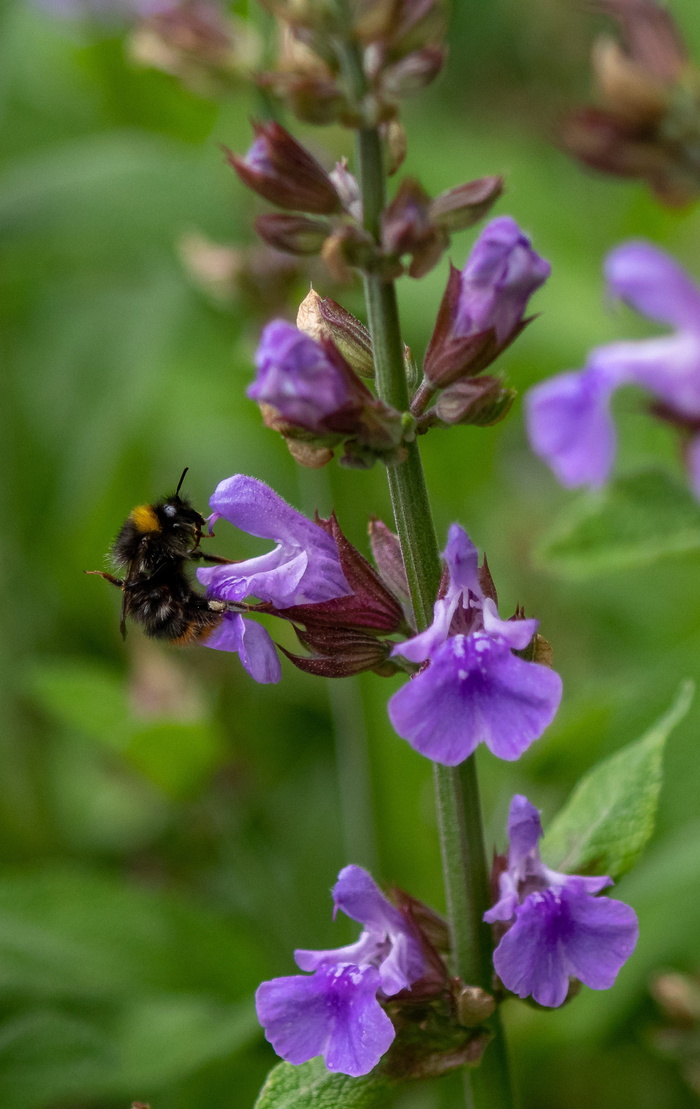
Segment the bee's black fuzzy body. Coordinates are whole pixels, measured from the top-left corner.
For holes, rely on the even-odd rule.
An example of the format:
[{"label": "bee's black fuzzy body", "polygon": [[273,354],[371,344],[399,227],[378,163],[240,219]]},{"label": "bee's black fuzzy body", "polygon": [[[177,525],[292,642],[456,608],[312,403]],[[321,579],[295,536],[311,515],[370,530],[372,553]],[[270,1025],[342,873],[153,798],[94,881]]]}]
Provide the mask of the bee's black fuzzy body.
[{"label": "bee's black fuzzy body", "polygon": [[196,559],[217,562],[227,561],[203,553],[199,548],[205,520],[179,492],[179,485],[177,493],[154,504],[145,504],[135,507],[124,522],[113,544],[111,555],[116,565],[124,570],[124,579],[94,571],[120,588],[123,596],[121,626],[123,636],[127,617],[140,624],[149,637],[168,640],[178,645],[204,641],[221,622],[226,606],[223,602],[210,601],[192,588],[187,571],[188,563]]}]

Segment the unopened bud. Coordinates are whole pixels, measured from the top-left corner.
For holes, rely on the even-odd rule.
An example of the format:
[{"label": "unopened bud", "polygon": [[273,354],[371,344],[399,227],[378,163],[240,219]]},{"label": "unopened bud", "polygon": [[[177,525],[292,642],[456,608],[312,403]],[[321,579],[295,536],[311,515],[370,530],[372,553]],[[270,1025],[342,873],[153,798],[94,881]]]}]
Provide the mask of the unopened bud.
[{"label": "unopened bud", "polygon": [[700,1022],[700,983],[683,974],[670,972],[656,976],[652,983],[651,992],[655,999],[663,1008],[668,1016],[675,1022],[690,1025]]},{"label": "unopened bud", "polygon": [[394,101],[400,100],[420,92],[435,79],[443,67],[445,59],[445,50],[438,47],[426,47],[409,54],[393,65],[383,70],[381,77],[381,88],[386,97]]},{"label": "unopened bud", "polygon": [[466,378],[456,382],[442,393],[435,404],[435,412],[442,422],[449,425],[462,424],[485,427],[500,422],[508,414],[516,395],[515,390],[503,387],[501,381],[491,376],[482,376],[475,378]]},{"label": "unopened bud", "polygon": [[394,594],[403,599],[409,599],[410,592],[398,536],[393,533],[380,519],[372,518],[369,525],[369,535],[373,558],[382,577]]},{"label": "unopened bud", "polygon": [[495,1012],[496,1004],[494,997],[481,988],[473,986],[464,986],[457,995],[457,1015],[459,1023],[466,1027],[475,1027],[485,1022]]},{"label": "unopened bud", "polygon": [[385,38],[396,24],[400,11],[402,0],[352,0],[352,28],[354,36],[364,43],[368,43]]},{"label": "unopened bud", "polygon": [[327,33],[340,29],[338,8],[334,0],[260,0],[261,6],[274,14],[279,18],[293,26],[303,27]]},{"label": "unopened bud", "polygon": [[286,437],[285,441],[290,454],[297,463],[309,469],[321,469],[333,459],[333,450],[327,447],[317,447],[310,443]]},{"label": "unopened bud", "polygon": [[346,225],[336,229],[326,240],[321,251],[321,256],[332,277],[341,284],[350,283],[354,275],[354,269],[369,270],[375,265],[376,248],[372,237],[359,227]]},{"label": "unopened bud", "polygon": [[329,176],[312,155],[274,120],[263,124],[254,124],[256,139],[244,158],[226,150],[227,159],[245,185],[278,207],[317,214],[332,214],[340,211],[340,200]]},{"label": "unopened bud", "polygon": [[329,225],[325,222],[307,217],[283,213],[264,213],[255,219],[255,229],[264,241],[276,249],[298,255],[311,255],[319,253],[330,231]]},{"label": "unopened bud", "polygon": [[592,62],[598,86],[607,105],[623,117],[638,124],[652,124],[659,121],[668,106],[668,93],[664,85],[628,56],[613,38],[601,37],[594,44]]},{"label": "unopened bud", "polygon": [[298,328],[317,340],[324,338],[330,339],[353,370],[361,376],[369,378],[374,377],[374,363],[370,333],[364,325],[338,303],[330,298],[321,298],[313,288],[299,306],[296,323]]},{"label": "unopened bud", "polygon": [[431,223],[429,213],[431,200],[418,181],[412,178],[404,178],[395,197],[384,213],[382,219],[382,241],[385,251],[399,259],[408,253],[411,257],[408,273],[411,277],[419,278],[433,268],[446,248],[448,241],[445,232]]},{"label": "unopened bud", "polygon": [[438,46],[445,36],[447,25],[447,0],[403,0],[400,9],[400,17],[388,46],[391,56],[400,57],[428,46]]},{"label": "unopened bud", "polygon": [[471,226],[480,221],[488,212],[496,200],[502,195],[504,182],[502,176],[487,176],[453,188],[441,194],[431,202],[429,213],[432,222],[438,224],[451,233]]},{"label": "unopened bud", "polygon": [[400,120],[395,118],[380,126],[380,133],[384,141],[386,156],[386,171],[388,176],[395,174],[404,162],[407,152],[407,139],[405,130]]},{"label": "unopened bud", "polygon": [[[335,678],[352,676],[369,670],[382,669],[389,660],[390,645],[364,632],[340,628],[326,628],[310,630],[296,629],[296,634],[302,646],[313,653],[306,657],[293,654],[282,648],[283,652],[297,668],[312,675]],[[397,672],[394,665],[391,672]]]},{"label": "unopened bud", "polygon": [[357,178],[348,170],[347,161],[344,157],[329,174],[338,193],[344,211],[358,221],[362,222],[362,202],[359,184]]}]

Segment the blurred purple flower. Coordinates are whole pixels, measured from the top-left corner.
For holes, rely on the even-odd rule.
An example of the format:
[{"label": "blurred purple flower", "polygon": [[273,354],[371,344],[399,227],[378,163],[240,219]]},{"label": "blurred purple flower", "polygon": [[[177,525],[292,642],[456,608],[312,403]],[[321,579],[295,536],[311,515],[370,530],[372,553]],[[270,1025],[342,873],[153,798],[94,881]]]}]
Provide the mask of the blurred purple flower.
[{"label": "blurred purple flower", "polygon": [[59,18],[78,19],[97,19],[103,22],[117,22],[126,23],[143,18],[147,18],[165,7],[175,7],[174,0],[34,0],[35,4],[49,14]]},{"label": "blurred purple flower", "polygon": [[411,987],[427,970],[421,944],[409,920],[385,898],[368,873],[358,866],[348,866],[341,871],[333,891],[335,907],[366,926],[355,944],[324,951],[296,950],[294,959],[302,970],[313,972],[311,976],[289,976],[262,983],[256,994],[257,1015],[274,1050],[290,1063],[299,1064],[322,1054],[328,1069],[356,1077],[368,1073],[390,1047],[395,1035],[392,1023],[377,999],[389,997]]},{"label": "blurred purple flower", "polygon": [[537,620],[501,620],[492,598],[485,595],[480,579],[477,550],[461,526],[452,525],[443,555],[450,575],[445,595],[435,602],[433,622],[427,630],[395,647],[392,653],[416,663],[429,662],[389,701],[389,714],[394,730],[420,752],[443,765],[456,765],[468,757],[482,740],[499,759],[514,760],[545,730],[555,716],[563,692],[560,676],[546,666],[523,660],[512,652],[526,649],[537,629]]},{"label": "blurred purple flower", "polygon": [[197,571],[198,580],[207,587],[207,595],[213,599],[238,602],[251,595],[282,609],[296,605],[319,603],[352,593],[342,571],[336,542],[328,533],[290,506],[266,484],[256,479],[238,474],[221,482],[210,499],[212,511],[211,523],[222,517],[248,534],[277,541],[277,546],[269,553],[239,562],[202,568]]},{"label": "blurred purple flower", "polygon": [[480,234],[461,273],[461,283],[454,329],[455,335],[465,337],[494,329],[498,343],[502,344],[522,322],[529,298],[550,277],[551,265],[533,250],[529,239],[511,216],[500,216],[490,221]]},{"label": "blurred purple flower", "polygon": [[284,420],[313,432],[327,433],[324,420],[353,402],[348,379],[337,364],[330,360],[321,345],[287,321],[279,319],[268,324],[263,331],[256,358],[257,376],[246,395],[260,403],[272,405]]},{"label": "blurred purple flower", "polygon": [[657,400],[656,414],[681,428],[686,438],[686,462],[694,494],[700,498],[700,290],[674,260],[650,243],[635,241],[621,245],[607,256],[605,273],[609,290],[648,317],[676,328],[672,335],[645,340],[617,342],[592,350],[584,370],[561,374],[531,389],[527,397],[528,432],[532,448],[551,468],[562,485],[602,487],[610,475],[616,448],[615,428],[610,413],[611,394],[621,385],[633,384],[648,390]]},{"label": "blurred purple flower", "polygon": [[621,902],[594,895],[614,883],[609,877],[586,877],[561,874],[546,867],[539,857],[538,842],[542,835],[539,813],[523,795],[514,795],[511,804],[508,823],[509,843],[508,866],[499,879],[500,899],[483,917],[488,923],[503,922],[510,925],[494,952],[494,967],[505,987],[522,998],[530,996],[542,1006],[557,1007],[565,1002],[569,989],[569,978],[575,978],[594,989],[605,989],[612,986],[622,965],[633,952],[638,938],[637,917],[632,908]]}]

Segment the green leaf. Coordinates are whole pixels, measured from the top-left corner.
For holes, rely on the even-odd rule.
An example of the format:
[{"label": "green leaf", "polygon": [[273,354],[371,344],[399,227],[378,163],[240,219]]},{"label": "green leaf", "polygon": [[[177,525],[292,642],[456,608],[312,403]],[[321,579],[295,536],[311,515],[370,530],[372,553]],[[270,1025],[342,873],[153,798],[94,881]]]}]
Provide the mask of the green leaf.
[{"label": "green leaf", "polygon": [[297,1067],[283,1062],[271,1071],[255,1104],[254,1109],[373,1109],[384,1104],[396,1085],[380,1072],[374,1071],[364,1077],[356,1078],[328,1072],[322,1059],[317,1058]]},{"label": "green leaf", "polygon": [[652,833],[662,780],[662,761],[666,741],[671,731],[686,715],[694,694],[694,682],[687,680],[682,683],[671,707],[646,735],[597,765],[581,779],[565,806],[550,825],[542,845],[543,856],[549,865],[565,872],[606,874],[616,880],[633,866]]},{"label": "green leaf", "polygon": [[586,494],[570,505],[539,543],[533,553],[534,561],[542,568],[561,577],[577,579],[648,564],[667,556],[700,549],[700,507],[689,491],[664,471],[648,470],[620,478],[610,484],[601,493]]}]

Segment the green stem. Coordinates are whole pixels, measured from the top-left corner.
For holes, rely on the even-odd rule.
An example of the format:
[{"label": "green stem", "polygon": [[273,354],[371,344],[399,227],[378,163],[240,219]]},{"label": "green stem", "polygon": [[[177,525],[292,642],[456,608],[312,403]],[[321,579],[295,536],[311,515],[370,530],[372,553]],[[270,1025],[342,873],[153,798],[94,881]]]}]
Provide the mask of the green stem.
[{"label": "green stem", "polygon": [[[490,989],[493,980],[491,932],[482,920],[489,903],[488,877],[476,767],[473,755],[458,769],[435,764],[434,777],[446,897],[453,958],[452,972],[466,983]],[[418,629],[429,626],[441,576],[441,564],[418,444],[408,443],[406,461],[388,468],[389,487]],[[393,282],[386,281],[377,273],[369,273],[363,278],[375,360],[377,390],[380,398],[402,412],[408,410],[409,400],[396,292]],[[385,205],[385,180],[380,135],[375,127],[364,127],[358,131],[357,148],[365,227],[379,245],[382,213]],[[490,1024],[495,1037],[474,1077],[475,1104],[480,1109],[509,1109],[512,1105],[505,1041],[497,1016]],[[358,51],[349,43],[338,43],[348,84],[359,104],[367,91]]]}]

